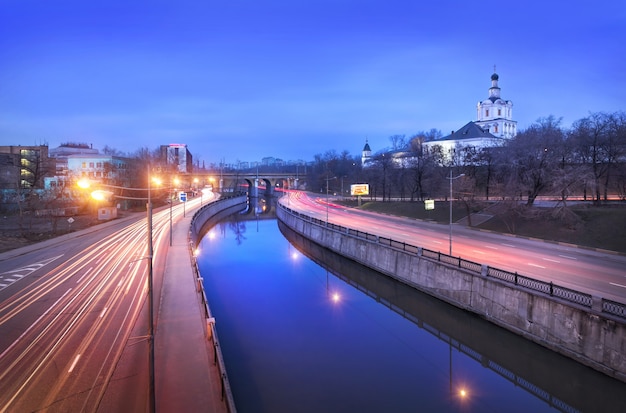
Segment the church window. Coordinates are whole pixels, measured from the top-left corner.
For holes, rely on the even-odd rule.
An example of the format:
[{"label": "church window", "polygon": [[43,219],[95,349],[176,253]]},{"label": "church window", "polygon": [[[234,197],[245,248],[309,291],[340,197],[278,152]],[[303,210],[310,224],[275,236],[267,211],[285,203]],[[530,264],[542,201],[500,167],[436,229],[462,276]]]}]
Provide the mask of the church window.
[{"label": "church window", "polygon": [[501,109],[498,109],[498,116],[501,116]]},{"label": "church window", "polygon": [[498,126],[496,123],[494,131],[496,133],[498,133]]},{"label": "church window", "polygon": [[486,109],[486,116],[489,117],[489,109]]}]

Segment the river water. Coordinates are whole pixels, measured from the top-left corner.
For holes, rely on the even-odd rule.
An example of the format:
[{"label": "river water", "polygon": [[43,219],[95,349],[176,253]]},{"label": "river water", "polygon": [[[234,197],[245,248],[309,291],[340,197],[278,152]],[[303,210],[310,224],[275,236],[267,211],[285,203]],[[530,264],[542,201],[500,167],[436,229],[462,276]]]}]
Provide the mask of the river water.
[{"label": "river water", "polygon": [[201,241],[198,263],[209,303],[213,313],[237,409],[240,413],[343,412],[527,412],[626,411],[626,389],[623,384],[494,326],[475,316],[448,305],[310,243],[271,218],[235,215],[210,230]]}]

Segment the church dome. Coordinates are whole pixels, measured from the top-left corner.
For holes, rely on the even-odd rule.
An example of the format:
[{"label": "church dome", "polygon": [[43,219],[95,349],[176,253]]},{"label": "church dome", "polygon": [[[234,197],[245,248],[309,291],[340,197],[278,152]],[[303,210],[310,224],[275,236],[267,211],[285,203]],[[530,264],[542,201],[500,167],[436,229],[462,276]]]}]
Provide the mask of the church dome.
[{"label": "church dome", "polygon": [[494,73],[493,75],[492,73],[491,80],[497,80],[499,79],[499,75],[498,77],[497,73]]}]

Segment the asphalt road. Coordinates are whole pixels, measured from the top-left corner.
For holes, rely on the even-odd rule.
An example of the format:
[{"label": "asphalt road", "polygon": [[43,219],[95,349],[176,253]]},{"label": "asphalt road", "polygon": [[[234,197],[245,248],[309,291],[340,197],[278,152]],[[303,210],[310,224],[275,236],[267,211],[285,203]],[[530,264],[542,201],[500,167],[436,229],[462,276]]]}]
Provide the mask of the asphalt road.
[{"label": "asphalt road", "polygon": [[[0,412],[33,411],[61,412],[78,411],[147,411],[149,397],[148,282],[148,236],[145,213],[115,221],[29,247],[0,254]],[[183,205],[178,205],[170,209],[166,208],[153,214],[152,231],[154,254],[154,297],[159,297],[166,254],[162,253],[169,243],[170,210],[174,224],[183,214]],[[187,203],[187,212],[200,203],[200,199],[194,199]]]},{"label": "asphalt road", "polygon": [[[457,257],[509,271],[584,292],[590,293],[595,296],[626,303],[626,257],[615,253],[580,248],[573,246],[520,238],[475,230],[464,226],[452,224],[452,255]],[[420,247],[448,254],[450,242],[450,226],[406,218],[373,213],[343,206],[327,202],[325,198],[313,198],[302,192],[288,192],[288,198],[281,201],[292,208],[324,221],[328,219],[331,223],[360,230]]]}]

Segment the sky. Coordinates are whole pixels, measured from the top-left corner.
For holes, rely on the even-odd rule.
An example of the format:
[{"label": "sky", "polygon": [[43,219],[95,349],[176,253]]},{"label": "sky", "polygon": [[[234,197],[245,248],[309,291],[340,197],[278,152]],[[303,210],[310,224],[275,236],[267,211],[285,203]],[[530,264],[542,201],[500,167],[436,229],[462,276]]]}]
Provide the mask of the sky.
[{"label": "sky", "polygon": [[564,128],[593,112],[626,111],[626,1],[611,2],[531,0],[484,2],[455,0],[260,0],[200,1],[0,0],[0,145],[49,145],[50,149],[66,142],[88,143],[101,150],[105,145],[125,153],[172,143],[185,143],[198,164],[254,162],[266,157],[310,161],[318,154],[347,151],[358,157],[367,139],[374,152],[391,145],[389,137],[437,129],[447,134],[476,119],[476,103],[487,98],[495,64],[502,98],[513,102],[513,117],[521,131],[547,115],[561,118]]}]

